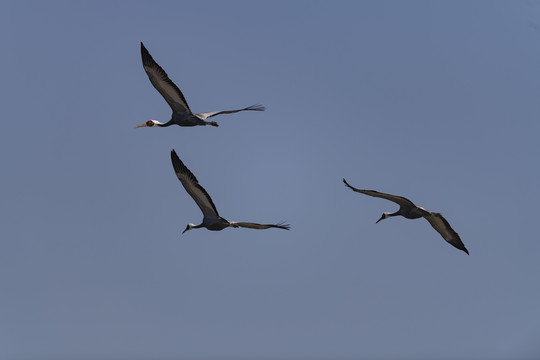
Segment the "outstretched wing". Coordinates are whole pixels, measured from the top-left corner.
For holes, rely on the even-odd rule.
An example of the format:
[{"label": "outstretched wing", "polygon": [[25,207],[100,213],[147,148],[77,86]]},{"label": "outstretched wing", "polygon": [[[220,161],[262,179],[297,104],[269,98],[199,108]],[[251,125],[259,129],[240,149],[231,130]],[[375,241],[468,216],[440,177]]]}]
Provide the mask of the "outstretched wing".
[{"label": "outstretched wing", "polygon": [[191,112],[182,93],[176,85],[171,81],[166,73],[154,60],[141,41],[141,53],[143,66],[151,82],[158,92],[162,95],[173,111],[182,113],[183,112]]},{"label": "outstretched wing", "polygon": [[278,228],[288,230],[290,229],[290,225],[281,223],[277,224],[261,224],[245,222],[230,222],[231,226],[235,227],[239,227],[255,229],[259,229]]},{"label": "outstretched wing", "polygon": [[203,120],[204,120],[211,117],[222,114],[227,114],[236,113],[242,111],[250,110],[255,111],[264,111],[265,107],[261,105],[254,105],[241,109],[233,110],[217,111],[213,112],[209,112],[194,114],[198,117]]},{"label": "outstretched wing", "polygon": [[411,201],[404,197],[389,194],[383,193],[373,190],[364,190],[358,189],[348,184],[344,178],[343,181],[347,187],[351,188],[353,191],[368,195],[373,197],[377,197],[386,199],[396,203],[400,205],[401,206],[410,206],[415,207],[416,205]]},{"label": "outstretched wing", "polygon": [[460,238],[458,234],[452,229],[450,225],[444,217],[439,213],[431,213],[428,215],[424,216],[434,229],[449,243],[455,247],[469,254],[468,250],[466,248]]},{"label": "outstretched wing", "polygon": [[201,210],[205,218],[215,218],[219,217],[218,212],[211,198],[204,188],[198,183],[198,181],[194,175],[182,162],[177,155],[174,149],[171,152],[171,158],[174,170],[178,178],[188,193],[194,200]]}]

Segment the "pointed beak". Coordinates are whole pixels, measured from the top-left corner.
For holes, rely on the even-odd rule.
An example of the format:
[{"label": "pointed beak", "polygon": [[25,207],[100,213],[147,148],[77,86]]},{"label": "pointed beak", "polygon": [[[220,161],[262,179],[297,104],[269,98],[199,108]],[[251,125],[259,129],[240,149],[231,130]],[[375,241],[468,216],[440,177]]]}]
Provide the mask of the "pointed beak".
[{"label": "pointed beak", "polygon": [[384,216],[381,216],[381,218],[375,222],[377,223],[384,219]]},{"label": "pointed beak", "polygon": [[146,123],[143,123],[143,124],[136,126],[136,128],[145,127],[147,127]]}]

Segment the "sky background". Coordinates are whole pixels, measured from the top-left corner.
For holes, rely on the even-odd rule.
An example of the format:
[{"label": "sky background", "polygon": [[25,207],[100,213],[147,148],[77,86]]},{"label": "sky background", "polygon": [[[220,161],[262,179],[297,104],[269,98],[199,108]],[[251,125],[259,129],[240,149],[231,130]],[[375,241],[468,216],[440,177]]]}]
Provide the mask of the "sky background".
[{"label": "sky background", "polygon": [[[0,3],[1,70],[0,193],[0,359],[26,360],[295,359],[540,359],[540,244],[537,226],[540,195],[540,1],[285,1],[263,2],[246,1],[140,2],[4,1]],[[134,129],[148,119],[170,120],[170,108],[149,82],[140,62],[141,41],[182,91],[194,112],[233,109],[260,103],[268,110],[215,117],[220,127]],[[211,195],[221,215],[229,220],[267,223],[288,221],[292,230],[226,229],[218,233],[200,229],[180,234],[188,222],[199,224],[203,215],[175,177],[169,158],[173,148]],[[354,186],[405,196],[428,210],[441,212],[460,235],[471,256],[448,245],[425,220],[392,219],[375,224],[383,211],[396,211],[397,204],[355,193],[344,187],[342,177]]]}]

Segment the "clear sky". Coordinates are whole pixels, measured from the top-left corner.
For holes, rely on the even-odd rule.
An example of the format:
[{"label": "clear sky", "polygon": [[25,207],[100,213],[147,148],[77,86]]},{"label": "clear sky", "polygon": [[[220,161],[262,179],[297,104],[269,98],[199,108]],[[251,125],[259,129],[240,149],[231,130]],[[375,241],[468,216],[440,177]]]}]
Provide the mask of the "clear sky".
[{"label": "clear sky", "polygon": [[[84,2],[2,1],[0,7],[2,129],[0,133],[1,174],[0,181],[0,358],[17,360],[284,359],[540,359],[540,241],[537,228],[540,193],[540,1],[302,1]],[[259,103],[267,107],[266,113],[248,112],[216,117],[220,127],[134,129],[149,119],[169,121],[171,110],[150,83],[141,65],[140,41],[183,92],[195,112],[237,108]],[[218,233],[200,229],[180,234],[188,222],[199,224],[203,215],[175,177],[169,155],[173,147],[212,197],[221,215],[229,220],[267,223],[288,221],[292,230],[226,229]],[[396,211],[397,204],[355,193],[344,187],[342,177],[357,187],[401,195],[430,210],[441,212],[460,235],[471,256],[448,245],[425,221],[394,218],[375,224],[383,211]]]}]

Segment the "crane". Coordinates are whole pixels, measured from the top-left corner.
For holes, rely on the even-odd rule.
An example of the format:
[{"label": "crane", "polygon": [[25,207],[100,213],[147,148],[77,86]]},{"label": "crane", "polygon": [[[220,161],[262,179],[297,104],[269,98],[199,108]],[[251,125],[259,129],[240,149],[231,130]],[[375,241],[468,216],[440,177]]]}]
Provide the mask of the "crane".
[{"label": "crane", "polygon": [[439,213],[431,212],[421,207],[417,206],[411,201],[404,197],[383,193],[372,190],[361,190],[349,185],[345,179],[343,179],[344,184],[356,192],[375,197],[386,199],[396,203],[400,206],[399,210],[393,213],[388,212],[384,212],[381,217],[376,223],[387,218],[400,215],[408,219],[416,219],[422,217],[424,217],[439,234],[451,245],[463,251],[469,255],[468,251],[461,240],[459,236],[452,228],[445,218]]},{"label": "crane", "polygon": [[177,155],[174,149],[171,152],[171,161],[176,175],[185,189],[202,211],[203,215],[203,220],[201,224],[197,225],[189,223],[183,232],[194,229],[203,227],[213,231],[219,231],[229,227],[237,228],[239,227],[255,229],[261,229],[276,228],[290,230],[290,225],[281,223],[277,224],[262,224],[246,222],[240,222],[228,221],[219,215],[217,209],[208,193],[199,183],[195,176],[184,164]]},{"label": "crane", "polygon": [[206,121],[206,119],[222,114],[229,114],[244,111],[264,111],[265,107],[261,105],[254,105],[240,109],[219,111],[200,113],[192,113],[183,94],[179,89],[169,78],[165,71],[154,60],[141,41],[141,53],[143,66],[153,86],[161,94],[172,109],[172,117],[168,122],[162,123],[156,120],[149,120],[135,128],[146,127],[167,127],[174,124],[185,127],[203,125],[219,126],[216,121]]}]

